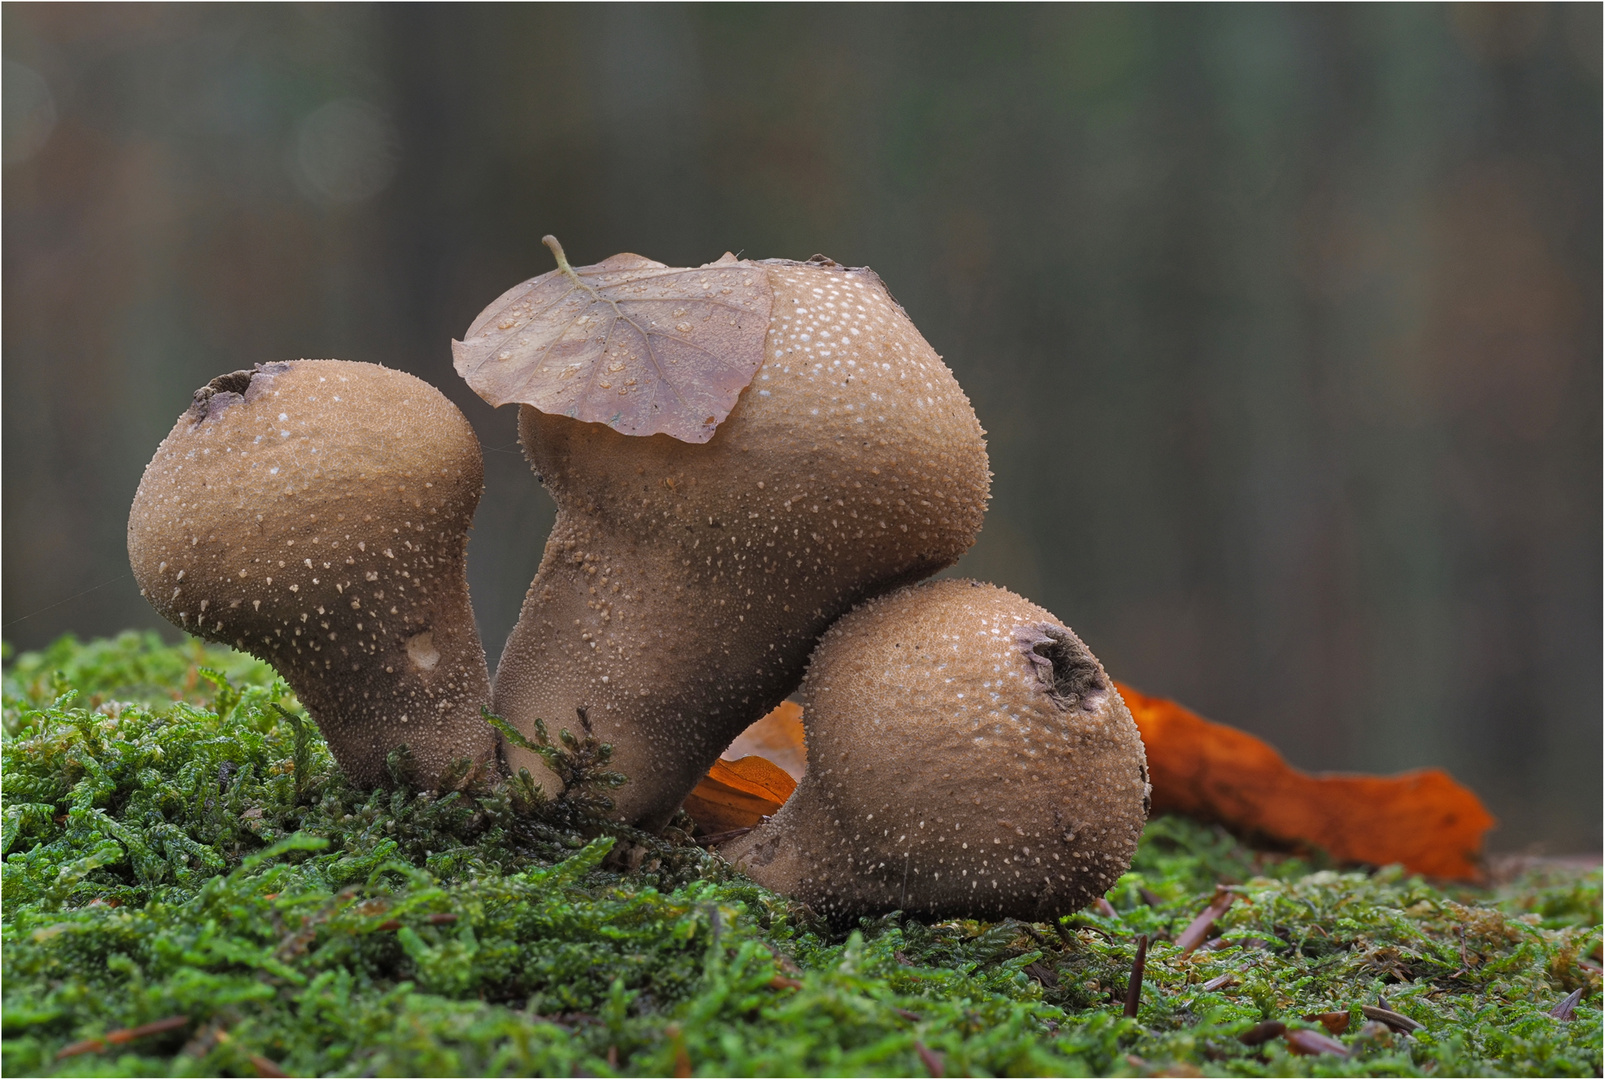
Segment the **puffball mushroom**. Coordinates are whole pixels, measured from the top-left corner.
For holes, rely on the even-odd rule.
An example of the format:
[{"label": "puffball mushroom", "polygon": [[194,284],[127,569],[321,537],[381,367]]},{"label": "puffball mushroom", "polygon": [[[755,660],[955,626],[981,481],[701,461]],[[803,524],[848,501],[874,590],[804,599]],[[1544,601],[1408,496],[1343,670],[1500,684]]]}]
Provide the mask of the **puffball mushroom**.
[{"label": "puffball mushroom", "polygon": [[[948,567],[972,544],[984,516],[990,479],[983,431],[953,375],[874,274],[817,257],[812,262],[723,260],[700,269],[678,270],[631,255],[574,271],[552,241],[561,269],[510,291],[484,311],[456,348],[458,370],[487,400],[548,400],[537,394],[510,397],[485,386],[485,374],[516,358],[507,342],[545,312],[558,311],[609,349],[588,372],[572,362],[588,341],[542,339],[531,363],[557,367],[552,383],[572,376],[589,387],[592,412],[572,393],[572,417],[521,406],[518,432],[528,460],[557,503],[557,520],[496,674],[495,711],[526,733],[538,717],[553,726],[571,725],[580,707],[629,783],[613,792],[616,817],[649,829],[665,824],[733,737],[796,689],[818,635],[855,602]],[[710,404],[682,428],[640,426],[659,416],[659,402],[699,400],[685,380],[628,413],[631,383],[688,375],[705,325],[731,336],[751,334],[750,380],[722,418]],[[508,746],[508,763],[558,788],[536,755]],[[644,285],[669,280],[682,300],[642,299]],[[626,330],[645,346],[618,353]],[[624,403],[610,426],[608,409],[609,393]]]},{"label": "puffball mushroom", "polygon": [[426,779],[433,782],[457,760],[489,761],[495,755],[497,736],[479,712],[491,699],[487,665],[471,610],[464,564],[469,526],[483,486],[480,446],[465,417],[441,392],[411,375],[372,364],[327,359],[269,363],[219,377],[198,391],[145,470],[129,516],[129,556],[141,592],[167,620],[198,636],[246,651],[274,665],[317,721],[343,771],[358,785],[383,781],[388,752],[405,743]]},{"label": "puffball mushroom", "polygon": [[1078,909],[1110,888],[1128,868],[1147,814],[1149,789],[1143,745],[1130,714],[1104,669],[1077,636],[1044,609],[1004,589],[967,580],[943,580],[909,588],[866,602],[828,629],[810,663],[801,693],[809,769],[790,799],[773,817],[718,850],[757,881],[837,919],[897,909],[939,917],[1051,919]]}]

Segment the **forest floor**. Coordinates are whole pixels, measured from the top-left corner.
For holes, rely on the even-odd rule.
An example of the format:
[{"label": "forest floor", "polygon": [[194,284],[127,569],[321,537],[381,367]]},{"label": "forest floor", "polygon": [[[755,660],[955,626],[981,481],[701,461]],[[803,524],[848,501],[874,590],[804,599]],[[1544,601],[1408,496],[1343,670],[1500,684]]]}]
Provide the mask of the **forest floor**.
[{"label": "forest floor", "polygon": [[[1098,907],[1050,924],[923,921],[897,913],[841,928],[750,882],[676,828],[657,838],[601,822],[602,789],[585,790],[596,748],[564,743],[580,772],[579,799],[548,800],[518,781],[435,796],[409,790],[405,760],[393,760],[394,788],[364,794],[347,786],[293,697],[268,667],[233,652],[132,634],[5,658],[3,764],[3,1072],[7,1075],[1388,1075],[1601,1075],[1601,877],[1598,868],[1532,863],[1503,884],[1480,888],[1429,882],[1394,869],[1330,868],[1317,859],[1256,851],[1218,829],[1171,816],[1150,822],[1132,868]],[[1140,935],[1149,944],[1134,1017],[1123,1015]],[[1188,953],[1186,928],[1215,900],[1218,913],[1205,944]]]}]

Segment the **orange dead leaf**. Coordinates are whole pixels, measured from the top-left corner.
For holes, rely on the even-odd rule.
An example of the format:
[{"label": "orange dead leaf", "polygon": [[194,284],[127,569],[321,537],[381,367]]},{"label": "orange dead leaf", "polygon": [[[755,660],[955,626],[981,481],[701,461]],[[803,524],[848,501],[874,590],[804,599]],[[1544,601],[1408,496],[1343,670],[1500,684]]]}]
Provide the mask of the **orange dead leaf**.
[{"label": "orange dead leaf", "polygon": [[721,756],[727,760],[735,760],[748,755],[760,756],[779,766],[795,780],[801,780],[807,769],[801,706],[794,701],[784,701],[768,714],[747,728]]},{"label": "orange dead leaf", "polygon": [[1475,879],[1481,876],[1477,861],[1484,833],[1495,823],[1475,795],[1440,769],[1420,769],[1389,777],[1358,775],[1311,775],[1291,767],[1271,746],[1244,732],[1206,720],[1174,702],[1146,695],[1128,686],[1116,684],[1136,722],[1147,750],[1154,812],[1174,812],[1221,823],[1238,832],[1316,845],[1340,860],[1378,864],[1400,863],[1413,872],[1446,878]]},{"label": "orange dead leaf", "polygon": [[736,761],[718,760],[685,801],[684,808],[696,822],[702,833],[716,834],[757,825],[762,818],[775,813],[795,789],[796,783],[788,773],[770,761],[760,756],[745,756]]}]

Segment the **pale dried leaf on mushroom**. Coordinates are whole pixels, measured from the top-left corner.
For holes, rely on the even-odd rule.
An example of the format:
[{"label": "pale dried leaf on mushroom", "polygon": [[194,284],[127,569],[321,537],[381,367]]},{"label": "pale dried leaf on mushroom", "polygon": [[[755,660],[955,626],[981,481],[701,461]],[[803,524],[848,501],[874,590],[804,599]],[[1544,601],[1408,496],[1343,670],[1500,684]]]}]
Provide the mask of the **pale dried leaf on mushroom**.
[{"label": "pale dried leaf on mushroom", "polygon": [[470,327],[463,341],[453,341],[454,366],[474,391],[491,404],[525,403],[543,412],[606,425],[624,434],[646,436],[662,433],[685,442],[707,443],[763,362],[773,297],[766,272],[731,255],[698,268],[676,268],[633,254],[619,254],[592,266],[571,267],[554,237],[543,238],[558,259],[559,268],[513,287],[489,305]]}]

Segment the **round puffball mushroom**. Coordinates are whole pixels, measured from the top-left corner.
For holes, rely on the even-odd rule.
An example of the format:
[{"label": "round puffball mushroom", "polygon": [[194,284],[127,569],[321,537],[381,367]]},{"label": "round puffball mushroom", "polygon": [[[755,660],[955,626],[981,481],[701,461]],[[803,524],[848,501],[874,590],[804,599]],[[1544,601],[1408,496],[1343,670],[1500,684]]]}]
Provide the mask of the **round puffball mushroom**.
[{"label": "round puffball mushroom", "polygon": [[479,712],[491,699],[486,661],[470,607],[465,568],[467,534],[482,488],[483,468],[478,440],[461,412],[434,387],[410,375],[373,364],[327,360],[270,363],[219,377],[198,392],[146,468],[129,515],[129,557],[141,592],[166,619],[198,636],[238,648],[273,664],[319,724],[338,763],[354,783],[369,786],[385,780],[387,753],[405,743],[426,782],[432,782],[459,760],[490,761],[497,739]]},{"label": "round puffball mushroom", "polygon": [[835,920],[898,909],[936,917],[1051,919],[1078,909],[1110,888],[1129,866],[1147,815],[1149,789],[1143,744],[1130,714],[1104,669],[1076,636],[1048,612],[1004,589],[967,580],[943,580],[901,590],[863,604],[829,629],[810,662],[802,693],[809,769],[793,795],[773,817],[719,851],[764,886],[801,900]]},{"label": "round puffball mushroom", "polygon": [[[707,442],[624,434],[607,426],[521,407],[518,430],[529,461],[557,503],[557,520],[495,677],[495,711],[526,733],[537,718],[561,726],[584,707],[600,741],[614,745],[613,765],[630,780],[613,794],[618,818],[652,829],[665,823],[731,740],[796,689],[819,634],[856,602],[946,568],[970,547],[983,520],[990,480],[983,430],[952,374],[874,274],[819,261],[734,264],[762,269],[773,296],[761,365]],[[557,786],[536,755],[509,746],[508,761]]]}]

